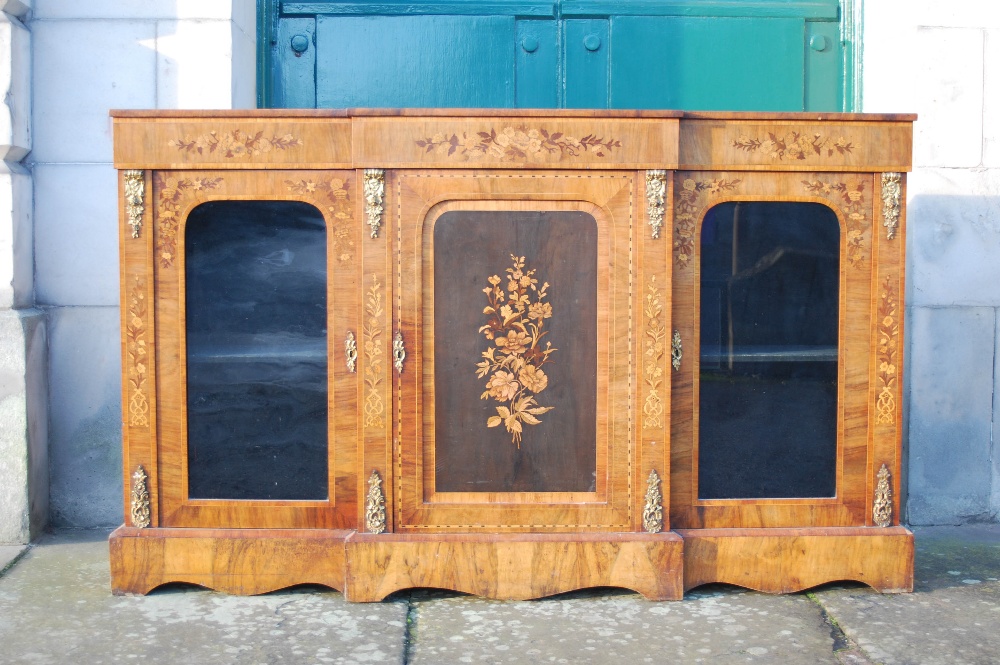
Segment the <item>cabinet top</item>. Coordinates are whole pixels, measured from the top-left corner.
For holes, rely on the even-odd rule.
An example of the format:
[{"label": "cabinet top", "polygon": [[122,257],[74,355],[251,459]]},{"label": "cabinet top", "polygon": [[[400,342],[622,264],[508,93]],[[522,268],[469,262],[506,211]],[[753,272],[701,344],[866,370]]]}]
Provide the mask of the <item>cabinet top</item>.
[{"label": "cabinet top", "polygon": [[114,162],[119,169],[410,168],[476,168],[602,170],[641,169],[812,171],[906,171],[910,170],[913,114],[870,114],[695,112],[657,110],[395,109],[313,109],[305,110],[200,111],[112,110],[115,129]]}]

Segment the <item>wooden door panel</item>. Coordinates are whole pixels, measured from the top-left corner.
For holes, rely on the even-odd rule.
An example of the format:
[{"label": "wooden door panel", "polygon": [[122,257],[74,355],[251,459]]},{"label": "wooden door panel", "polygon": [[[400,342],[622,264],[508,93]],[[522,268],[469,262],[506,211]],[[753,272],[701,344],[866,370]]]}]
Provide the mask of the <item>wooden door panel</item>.
[{"label": "wooden door panel", "polygon": [[626,16],[612,20],[611,39],[615,45],[615,56],[611,64],[611,108],[675,108],[705,110],[803,110],[805,22],[801,19],[778,19]]},{"label": "wooden door panel", "polygon": [[[810,173],[788,174],[766,174],[747,172],[677,172],[675,176],[673,309],[675,325],[683,341],[683,360],[679,370],[673,373],[673,415],[671,427],[671,525],[677,528],[778,527],[803,525],[838,526],[865,525],[867,509],[865,494],[868,450],[868,407],[871,315],[867,306],[871,293],[873,218],[873,178],[866,174]],[[837,394],[836,493],[828,498],[701,499],[698,487],[699,455],[699,431],[710,414],[699,410],[702,317],[706,315],[701,309],[700,239],[706,211],[725,201],[770,201],[813,202],[828,206],[836,214],[840,227],[840,265]]]},{"label": "wooden door panel", "polygon": [[845,50],[856,46],[841,39],[840,1],[793,3],[777,0],[749,3],[605,2],[601,0],[566,0],[484,4],[468,2],[447,3],[415,0],[404,5],[328,2],[282,2],[278,20],[260,22],[261,39],[275,44],[266,55],[258,86],[263,106],[291,108],[409,107],[502,108],[669,108],[699,110],[851,111],[844,98],[845,82]]},{"label": "wooden door panel", "polygon": [[470,107],[475,108],[510,107],[514,105],[514,18],[509,16],[319,16],[316,21],[316,99],[318,107],[346,108],[351,107]]},{"label": "wooden door panel", "polygon": [[[436,490],[440,492],[592,492],[596,490],[597,350],[597,220],[581,211],[456,211],[443,212],[433,223],[433,340],[424,340],[435,347],[434,379]],[[518,303],[510,294],[526,299]]]},{"label": "wooden door panel", "polygon": [[[160,522],[164,526],[206,527],[343,528],[355,525],[356,446],[345,443],[356,434],[356,384],[340,348],[347,333],[355,329],[359,232],[354,220],[353,171],[205,171],[193,172],[159,171],[153,175],[154,258],[156,262],[157,367],[162,368],[158,379]],[[322,224],[325,246],[314,247],[315,229],[299,243],[280,241],[272,248],[266,239],[289,220],[269,217],[253,220],[254,200],[247,200],[248,191],[262,204],[255,210],[310,211],[315,220],[295,224]],[[261,424],[217,422],[215,400],[249,402],[258,399],[268,415]],[[306,277],[297,254],[318,254],[307,262],[323,302],[303,302],[288,310],[289,304],[310,291],[295,286]],[[229,205],[237,208],[236,227],[212,230],[210,217]],[[304,412],[296,417],[295,410],[326,411],[319,428],[300,428]],[[304,323],[291,320],[306,314],[323,336],[302,335]],[[277,273],[286,274],[295,293],[282,293]],[[220,413],[250,420],[256,415],[226,407]],[[242,272],[232,279],[216,272],[230,264]],[[260,271],[271,288],[254,287],[253,276]],[[200,245],[220,248],[198,259]],[[193,271],[211,271],[203,286]],[[294,478],[314,477],[315,481],[299,487]],[[319,447],[320,456],[296,453]],[[252,479],[238,471],[249,463]],[[293,476],[285,479],[277,470],[286,467]],[[274,206],[271,202],[295,202],[293,207]],[[233,237],[227,248],[225,233]]]},{"label": "wooden door panel", "polygon": [[[442,172],[415,174],[400,171],[395,180],[399,212],[400,327],[409,343],[407,365],[401,376],[397,452],[400,471],[396,529],[539,529],[629,530],[635,480],[628,460],[634,449],[629,377],[634,370],[629,336],[635,312],[628,268],[634,250],[634,178],[593,172],[582,178],[563,174],[538,174],[528,178],[512,173],[466,175]],[[519,421],[520,433],[509,427],[497,408],[514,409],[505,386],[491,384],[499,368],[488,362],[486,375],[476,376],[485,351],[494,348],[494,357],[530,358],[525,340],[507,330],[503,346],[487,339],[492,275],[507,299],[509,274],[539,280],[527,289],[527,307],[553,316],[540,320],[553,349],[543,370],[545,385],[520,397],[534,396],[529,417]],[[521,376],[524,366],[506,376],[509,382],[539,385],[540,375]],[[574,413],[572,385],[590,386],[578,412]],[[562,470],[546,469],[569,453],[577,458]],[[459,256],[436,260],[439,242]],[[575,326],[593,329],[571,340]],[[544,349],[530,362],[537,371]],[[551,284],[541,299],[537,292],[546,281]],[[434,232],[440,222],[445,232]]]}]

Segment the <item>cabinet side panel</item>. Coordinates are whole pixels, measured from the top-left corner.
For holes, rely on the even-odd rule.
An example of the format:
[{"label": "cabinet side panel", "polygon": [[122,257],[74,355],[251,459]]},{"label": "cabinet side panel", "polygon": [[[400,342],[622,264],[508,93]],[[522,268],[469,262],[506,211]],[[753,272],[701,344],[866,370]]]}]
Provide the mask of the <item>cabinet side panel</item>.
[{"label": "cabinet side panel", "polygon": [[[144,484],[148,495],[149,527],[159,524],[158,472],[156,452],[156,348],[154,342],[155,325],[153,316],[152,215],[151,210],[152,184],[149,171],[120,172],[120,207],[119,226],[121,291],[122,379],[124,500],[125,524],[136,526],[135,521],[142,521],[143,501],[140,488],[137,509],[141,513],[133,517],[132,487],[137,483]],[[138,187],[138,204],[135,199]]]}]

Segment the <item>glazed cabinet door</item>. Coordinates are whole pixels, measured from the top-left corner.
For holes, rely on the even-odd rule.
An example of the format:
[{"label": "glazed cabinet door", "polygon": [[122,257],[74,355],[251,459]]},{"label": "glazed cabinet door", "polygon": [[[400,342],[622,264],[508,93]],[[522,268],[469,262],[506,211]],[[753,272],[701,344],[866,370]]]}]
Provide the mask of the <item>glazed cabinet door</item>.
[{"label": "glazed cabinet door", "polygon": [[[660,342],[669,324],[666,243],[642,233],[636,174],[629,172],[396,172],[388,177],[390,272],[395,298],[390,304],[393,335],[402,345],[391,373],[395,532],[524,531],[632,531],[638,526],[646,475],[654,467],[662,473],[668,387],[656,379],[636,390],[643,368],[641,330]],[[651,350],[649,374],[665,373],[669,358]],[[651,415],[644,419],[640,399],[649,401]]]},{"label": "glazed cabinet door", "polygon": [[677,172],[675,179],[673,308],[682,359],[673,376],[671,517],[674,528],[861,526],[871,523],[872,443],[869,426],[874,413],[873,334],[877,235],[873,229],[876,213],[875,183],[872,174],[717,172]]},{"label": "glazed cabinet door", "polygon": [[360,230],[355,223],[356,180],[354,171],[273,171],[157,171],[152,174],[153,234],[148,272],[155,281],[152,305],[155,321],[155,366],[158,395],[153,438],[156,453],[149,486],[156,488],[158,526],[258,528],[350,528],[356,521],[356,352],[358,284]]}]

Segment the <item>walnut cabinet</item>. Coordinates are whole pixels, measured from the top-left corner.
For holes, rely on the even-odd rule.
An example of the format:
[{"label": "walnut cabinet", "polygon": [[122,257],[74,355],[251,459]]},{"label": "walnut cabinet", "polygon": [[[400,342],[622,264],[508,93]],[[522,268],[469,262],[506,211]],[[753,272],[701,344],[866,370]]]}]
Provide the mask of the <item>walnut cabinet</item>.
[{"label": "walnut cabinet", "polygon": [[110,536],[112,583],[115,593],[145,593],[166,582],[187,582],[242,595],[311,582],[341,590],[349,600],[374,601],[409,587],[441,587],[497,598],[534,598],[590,586],[622,586],[654,599],[675,599],[704,582],[727,582],[769,592],[795,591],[833,580],[859,580],[885,592],[912,590],[913,537],[899,522],[905,189],[913,116],[579,111],[370,110],[366,111],[114,112],[115,164],[119,171],[125,524]]}]

